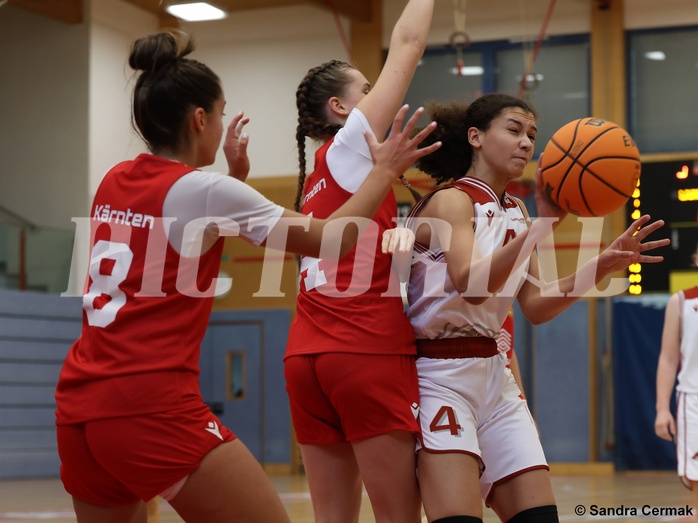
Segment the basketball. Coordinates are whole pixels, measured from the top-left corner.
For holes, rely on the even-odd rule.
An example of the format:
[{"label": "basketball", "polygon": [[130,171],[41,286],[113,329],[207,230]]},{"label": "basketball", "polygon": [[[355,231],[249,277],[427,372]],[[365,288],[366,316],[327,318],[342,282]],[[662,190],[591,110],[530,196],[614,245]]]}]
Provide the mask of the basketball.
[{"label": "basketball", "polygon": [[583,217],[604,216],[622,207],[634,193],[640,177],[641,168],[640,153],[629,133],[618,125],[599,118],[588,117],[571,121],[555,132],[544,150],[540,165],[542,179],[546,191],[554,203],[567,212]]}]

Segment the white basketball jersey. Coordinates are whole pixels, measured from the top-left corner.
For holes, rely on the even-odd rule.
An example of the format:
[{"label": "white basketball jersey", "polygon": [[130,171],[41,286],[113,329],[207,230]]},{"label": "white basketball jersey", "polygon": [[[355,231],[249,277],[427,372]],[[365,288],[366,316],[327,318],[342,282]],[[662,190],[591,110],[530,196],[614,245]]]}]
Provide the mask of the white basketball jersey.
[{"label": "white basketball jersey", "polygon": [[677,390],[686,393],[698,393],[698,286],[679,292],[680,308],[680,334],[681,368],[678,375],[678,381]]},{"label": "white basketball jersey", "polygon": [[[480,336],[496,338],[528,270],[529,261],[524,262],[512,275],[499,293],[479,305],[473,305],[464,300],[453,286],[448,276],[444,254],[440,247],[433,250],[417,241],[415,245],[408,291],[408,307],[406,311],[418,339],[427,339]],[[456,188],[468,194],[473,202],[475,240],[480,257],[485,258],[527,229],[526,218],[518,202],[505,192],[501,200],[485,182],[475,178],[464,177],[436,191]],[[408,221],[415,218],[435,191],[421,199],[409,215]]]}]

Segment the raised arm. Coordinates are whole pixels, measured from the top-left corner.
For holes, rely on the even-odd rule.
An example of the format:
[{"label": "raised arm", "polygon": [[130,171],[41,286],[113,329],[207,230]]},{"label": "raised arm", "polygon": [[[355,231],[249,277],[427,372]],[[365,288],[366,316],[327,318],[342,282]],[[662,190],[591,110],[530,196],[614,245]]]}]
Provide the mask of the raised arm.
[{"label": "raised arm", "polygon": [[397,110],[403,102],[409,86],[426,46],[426,41],[431,24],[435,0],[409,0],[393,29],[386,61],[374,86],[367,96],[360,101],[357,106],[367,118],[376,136],[383,137],[387,131]]}]

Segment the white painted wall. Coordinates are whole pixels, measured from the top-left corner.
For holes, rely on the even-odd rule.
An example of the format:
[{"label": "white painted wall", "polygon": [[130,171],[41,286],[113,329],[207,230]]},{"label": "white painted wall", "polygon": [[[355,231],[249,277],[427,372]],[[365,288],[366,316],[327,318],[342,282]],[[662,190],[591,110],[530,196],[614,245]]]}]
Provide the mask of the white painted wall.
[{"label": "white painted wall", "polygon": [[86,80],[88,72],[89,25],[69,25],[5,4],[0,9],[0,48],[3,58],[0,74],[0,205],[38,225],[68,227],[72,212],[83,212],[87,196],[86,182],[88,148],[88,85]]},{"label": "white painted wall", "polygon": [[102,177],[110,167],[122,160],[133,157],[146,149],[142,141],[131,126],[131,95],[133,71],[127,63],[130,44],[139,37],[157,30],[158,26],[157,18],[131,5],[118,0],[101,0],[92,2],[90,16],[89,77],[89,162],[88,179],[89,195],[93,196]]},{"label": "white painted wall", "polygon": [[[252,120],[246,128],[251,137],[249,152],[252,164],[251,177],[294,174],[297,163],[295,132],[297,117],[295,97],[296,88],[309,69],[331,59],[349,59],[340,39],[332,13],[312,6],[293,7],[257,10],[234,14],[222,21],[184,25],[185,31],[194,35],[196,46],[196,58],[208,64],[221,78],[227,100],[226,113],[229,118],[242,109]],[[211,169],[220,172],[228,172],[222,151]],[[344,24],[344,30],[349,32],[349,26]]]}]

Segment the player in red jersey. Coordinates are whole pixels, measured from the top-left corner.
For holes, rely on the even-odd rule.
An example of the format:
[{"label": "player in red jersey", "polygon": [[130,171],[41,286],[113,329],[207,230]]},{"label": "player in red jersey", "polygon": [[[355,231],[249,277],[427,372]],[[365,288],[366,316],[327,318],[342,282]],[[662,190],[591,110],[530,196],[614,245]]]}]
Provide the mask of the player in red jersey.
[{"label": "player in red jersey", "polygon": [[[135,41],[128,62],[139,74],[134,91],[132,119],[151,152],[117,165],[106,174],[95,196],[91,214],[90,264],[83,304],[83,331],[66,356],[56,393],[57,435],[63,485],[72,496],[78,522],[145,522],[147,501],[157,495],[166,498],[184,520],[212,523],[236,521],[289,522],[288,516],[270,481],[246,447],[214,416],[201,399],[198,380],[200,344],[208,324],[225,235],[238,235],[253,243],[317,257],[325,229],[338,217],[372,217],[396,178],[423,153],[416,146],[429,132],[410,138],[421,109],[403,126],[407,108],[399,110],[389,137],[381,145],[371,136],[365,137],[376,165],[354,197],[326,219],[310,219],[274,204],[244,183],[249,167],[246,152],[247,136],[238,136],[247,120],[240,112],[229,126],[224,148],[232,177],[198,170],[213,162],[222,137],[225,100],[219,78],[206,65],[186,57],[193,49],[192,43],[179,41],[172,34],[162,33]],[[357,239],[349,231],[341,241],[340,255],[350,249]],[[289,218],[304,225],[286,227]]]},{"label": "player in red jersey", "polygon": [[[397,210],[395,196],[390,191],[374,218],[375,227],[364,232],[355,249],[339,262],[307,256],[300,260],[300,291],[285,358],[285,372],[293,422],[309,484],[316,521],[355,522],[359,514],[363,479],[377,522],[418,523],[420,509],[418,487],[415,477],[415,440],[419,402],[414,356],[414,336],[404,313],[396,271],[391,270],[392,258],[380,252],[382,238],[397,239],[411,249],[412,233],[396,227]],[[409,0],[394,28],[386,61],[374,87],[353,65],[339,61],[330,61],[310,70],[297,88],[298,125],[297,130],[300,171],[296,208],[306,215],[326,217],[354,194],[371,167],[362,135],[366,131],[382,137],[390,124],[389,114],[401,104],[425,48],[435,0]],[[307,137],[322,143],[315,155],[314,171],[306,178],[305,141]]]}]

